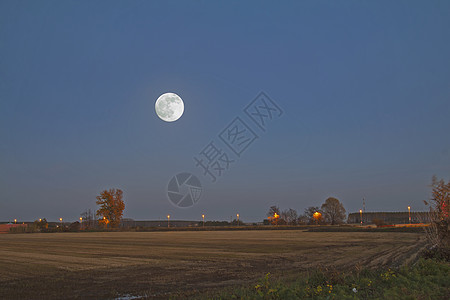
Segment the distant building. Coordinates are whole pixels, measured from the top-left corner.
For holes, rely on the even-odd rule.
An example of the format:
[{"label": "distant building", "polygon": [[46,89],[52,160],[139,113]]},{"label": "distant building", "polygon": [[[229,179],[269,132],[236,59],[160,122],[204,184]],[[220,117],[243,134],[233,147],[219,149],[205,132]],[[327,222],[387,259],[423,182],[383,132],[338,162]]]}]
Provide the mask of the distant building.
[{"label": "distant building", "polygon": [[25,227],[28,225],[24,224],[15,224],[9,223],[7,224],[0,224],[0,233],[9,233],[10,229],[10,228],[19,227]]},{"label": "distant building", "polygon": [[[166,220],[150,221],[137,221],[130,219],[123,219],[121,223],[120,227],[124,228],[143,227],[141,228],[152,227],[168,227],[168,221]],[[170,227],[189,227],[198,226],[198,224],[202,221],[194,221],[174,220],[170,220]]]},{"label": "distant building", "polygon": [[[406,210],[406,212],[366,212],[362,214],[362,218],[363,224],[373,224],[373,220],[380,220],[387,224],[409,224],[409,214]],[[430,223],[429,213],[427,212],[410,212],[411,219],[411,223]],[[350,213],[348,217],[347,223],[361,223],[361,215],[358,211],[357,213]]]}]

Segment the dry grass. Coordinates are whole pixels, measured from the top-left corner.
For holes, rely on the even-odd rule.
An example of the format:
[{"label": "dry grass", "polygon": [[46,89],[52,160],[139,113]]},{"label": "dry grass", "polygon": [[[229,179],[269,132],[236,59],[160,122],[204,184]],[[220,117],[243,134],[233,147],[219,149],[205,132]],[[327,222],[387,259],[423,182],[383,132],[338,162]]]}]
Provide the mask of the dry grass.
[{"label": "dry grass", "polygon": [[268,272],[275,274],[299,272],[320,266],[346,269],[356,265],[372,267],[403,262],[411,257],[423,243],[422,235],[414,233],[305,232],[296,230],[279,231],[212,231],[190,232],[129,232],[73,233],[0,235],[0,298],[55,299],[61,298],[100,299],[105,298],[110,299],[123,294],[146,295],[151,298],[163,298],[172,295],[190,295],[195,291],[248,282]]}]

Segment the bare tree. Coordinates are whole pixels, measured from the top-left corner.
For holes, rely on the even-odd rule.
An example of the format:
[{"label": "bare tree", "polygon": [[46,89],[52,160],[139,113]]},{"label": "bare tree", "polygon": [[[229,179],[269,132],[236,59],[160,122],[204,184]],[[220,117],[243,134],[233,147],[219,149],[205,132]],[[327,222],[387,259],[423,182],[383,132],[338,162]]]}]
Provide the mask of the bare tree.
[{"label": "bare tree", "polygon": [[91,209],[88,209],[79,215],[82,217],[82,224],[83,228],[90,228],[95,227],[95,213],[92,212]]},{"label": "bare tree", "polygon": [[268,219],[271,224],[274,225],[282,225],[286,222],[280,218],[280,210],[278,206],[271,206],[267,214]]},{"label": "bare tree", "polygon": [[296,225],[297,224],[298,214],[296,210],[291,208],[288,211],[288,223],[292,225]]},{"label": "bare tree", "polygon": [[317,220],[314,218],[314,214],[317,212],[321,213],[322,215],[322,210],[318,207],[312,206],[305,209],[303,219],[304,220],[306,219],[308,224],[315,224],[316,222],[320,223],[321,220]]},{"label": "bare tree", "polygon": [[297,224],[305,225],[310,223],[310,219],[304,214],[303,214],[299,216],[297,220]]},{"label": "bare tree", "polygon": [[280,215],[280,210],[278,206],[271,206],[267,214],[267,217],[274,217],[275,214]]},{"label": "bare tree", "polygon": [[331,197],[325,200],[325,202],[321,207],[326,222],[332,224],[332,225],[339,224],[343,223],[346,218],[346,211],[344,207],[338,199]]},{"label": "bare tree", "polygon": [[297,211],[291,208],[287,209],[289,210],[284,210],[281,214],[281,219],[283,219],[286,223],[290,225],[294,225],[297,224],[298,215]]}]

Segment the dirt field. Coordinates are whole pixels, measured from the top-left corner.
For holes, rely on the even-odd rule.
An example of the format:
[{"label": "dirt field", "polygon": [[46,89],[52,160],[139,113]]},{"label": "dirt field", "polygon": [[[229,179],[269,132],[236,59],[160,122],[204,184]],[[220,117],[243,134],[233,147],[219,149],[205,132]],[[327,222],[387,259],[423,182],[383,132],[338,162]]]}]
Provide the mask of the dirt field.
[{"label": "dirt field", "polygon": [[150,298],[162,298],[188,296],[200,291],[236,284],[241,284],[256,280],[268,272],[280,276],[295,272],[300,272],[320,266],[334,266],[342,270],[350,268],[356,264],[372,267],[402,263],[412,258],[423,243],[423,235],[415,233],[305,232],[299,230],[279,231],[211,231],[189,232],[122,232],[88,233],[22,234],[0,234],[0,299],[113,299],[123,295],[146,296]]}]

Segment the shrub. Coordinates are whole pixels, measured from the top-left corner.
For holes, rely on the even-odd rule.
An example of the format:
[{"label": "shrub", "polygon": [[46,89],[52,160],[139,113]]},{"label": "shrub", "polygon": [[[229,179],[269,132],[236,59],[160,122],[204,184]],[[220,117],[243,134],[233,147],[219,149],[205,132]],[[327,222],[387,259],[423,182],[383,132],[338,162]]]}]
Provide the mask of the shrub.
[{"label": "shrub", "polygon": [[450,267],[448,262],[422,258],[415,265],[407,266],[397,269],[385,269],[375,270],[356,268],[353,272],[345,273],[334,270],[318,270],[304,276],[300,276],[294,282],[276,281],[268,273],[254,286],[223,290],[220,294],[200,296],[201,299],[311,299],[446,299],[450,291],[450,282],[448,278]]},{"label": "shrub", "polygon": [[373,219],[372,222],[374,224],[378,227],[380,227],[384,225],[384,221],[380,219]]},{"label": "shrub", "polygon": [[450,180],[447,184],[443,180],[439,180],[434,176],[432,180],[432,196],[429,202],[424,201],[427,206],[429,206],[429,215],[431,223],[429,227],[425,227],[427,238],[431,249],[436,248],[436,252],[448,253],[450,250]]}]

